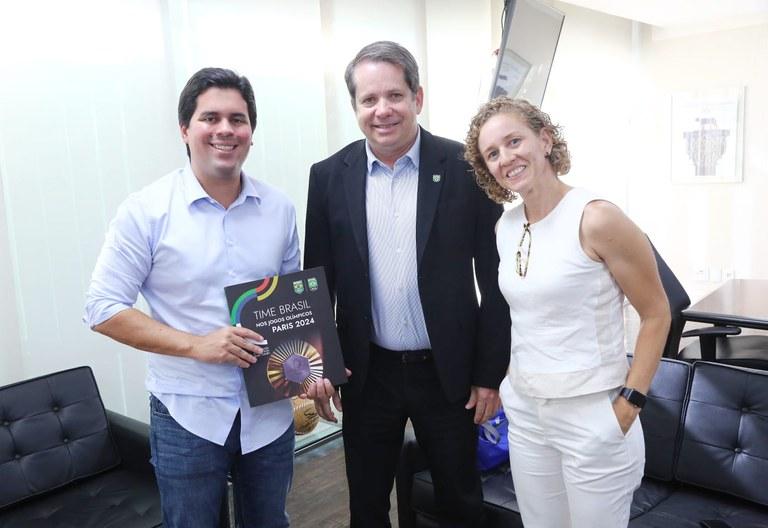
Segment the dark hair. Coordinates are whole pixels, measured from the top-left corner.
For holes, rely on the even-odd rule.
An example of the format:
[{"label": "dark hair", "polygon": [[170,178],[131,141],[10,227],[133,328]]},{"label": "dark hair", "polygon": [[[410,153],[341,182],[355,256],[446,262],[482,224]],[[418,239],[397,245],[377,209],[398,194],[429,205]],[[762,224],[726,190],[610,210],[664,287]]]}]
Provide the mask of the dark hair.
[{"label": "dark hair", "polygon": [[[178,110],[178,120],[180,126],[188,127],[197,105],[197,98],[209,88],[229,88],[238,90],[245,101],[252,130],[256,128],[257,115],[254,92],[249,80],[244,76],[240,76],[233,71],[228,69],[207,67],[200,70],[193,75],[187,82],[179,97]],[[191,154],[187,145],[187,155]]]},{"label": "dark hair", "polygon": [[413,94],[417,93],[419,86],[419,75],[418,66],[412,54],[405,48],[399,44],[391,41],[377,41],[362,48],[355,57],[348,65],[345,71],[345,80],[352,102],[353,108],[355,104],[356,88],[353,77],[355,67],[360,63],[365,61],[378,62],[387,62],[399,67],[403,70],[406,83]]},{"label": "dark hair", "polygon": [[479,136],[481,128],[492,117],[501,113],[508,113],[518,115],[532,131],[538,134],[543,130],[550,135],[553,145],[547,159],[557,176],[566,174],[570,170],[571,160],[566,141],[563,136],[560,126],[553,123],[549,115],[541,110],[536,106],[523,99],[516,99],[506,96],[500,96],[482,105],[472,120],[465,142],[466,146],[464,156],[473,169],[477,183],[491,199],[499,203],[512,202],[517,196],[501,187],[488,170],[486,164],[479,147]]}]

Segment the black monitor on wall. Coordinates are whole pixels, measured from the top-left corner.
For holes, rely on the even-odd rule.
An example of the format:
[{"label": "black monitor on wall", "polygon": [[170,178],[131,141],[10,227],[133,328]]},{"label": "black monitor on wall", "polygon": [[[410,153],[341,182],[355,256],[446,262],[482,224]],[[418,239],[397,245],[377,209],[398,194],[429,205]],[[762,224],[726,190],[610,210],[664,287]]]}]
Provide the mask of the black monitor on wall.
[{"label": "black monitor on wall", "polygon": [[537,0],[507,0],[505,7],[505,20],[502,41],[490,96],[492,98],[503,95],[525,99],[534,104],[541,105],[564,19],[563,14]]}]

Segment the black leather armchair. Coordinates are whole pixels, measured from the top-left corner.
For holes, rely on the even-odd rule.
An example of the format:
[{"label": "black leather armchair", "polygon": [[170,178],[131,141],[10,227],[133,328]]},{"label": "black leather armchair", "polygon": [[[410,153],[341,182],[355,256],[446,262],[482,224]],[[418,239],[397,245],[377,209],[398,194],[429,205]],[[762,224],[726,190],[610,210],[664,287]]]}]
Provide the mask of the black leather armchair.
[{"label": "black leather armchair", "polygon": [[79,367],[0,387],[0,526],[11,528],[58,527],[64,528],[111,527],[139,528],[162,526],[160,500],[150,462],[149,429],[146,424],[104,409],[93,375],[89,367]]}]

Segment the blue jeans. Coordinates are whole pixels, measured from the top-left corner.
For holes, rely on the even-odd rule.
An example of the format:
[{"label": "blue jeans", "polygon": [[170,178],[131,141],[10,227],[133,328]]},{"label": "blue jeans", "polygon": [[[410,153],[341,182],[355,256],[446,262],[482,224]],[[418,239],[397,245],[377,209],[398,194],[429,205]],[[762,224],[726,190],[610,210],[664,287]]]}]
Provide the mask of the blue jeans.
[{"label": "blue jeans", "polygon": [[227,484],[227,475],[231,474],[234,487],[234,503],[237,526],[243,528],[281,528],[289,526],[285,505],[293,474],[294,434],[292,426],[272,443],[245,455],[241,454],[240,439],[240,415],[237,416],[224,446],[220,446],[186,431],[170,415],[166,407],[155,396],[150,396],[150,415],[152,460],[161,497],[164,528],[218,528]]}]

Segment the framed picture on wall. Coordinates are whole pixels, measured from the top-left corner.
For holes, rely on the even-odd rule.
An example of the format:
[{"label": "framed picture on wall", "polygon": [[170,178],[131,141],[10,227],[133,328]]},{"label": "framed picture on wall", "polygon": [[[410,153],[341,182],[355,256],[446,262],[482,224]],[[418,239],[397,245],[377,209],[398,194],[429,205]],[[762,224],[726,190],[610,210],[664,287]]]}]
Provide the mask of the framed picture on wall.
[{"label": "framed picture on wall", "polygon": [[743,121],[744,87],[731,88],[674,94],[671,99],[671,175],[673,183],[737,183],[742,181],[743,145]]}]

